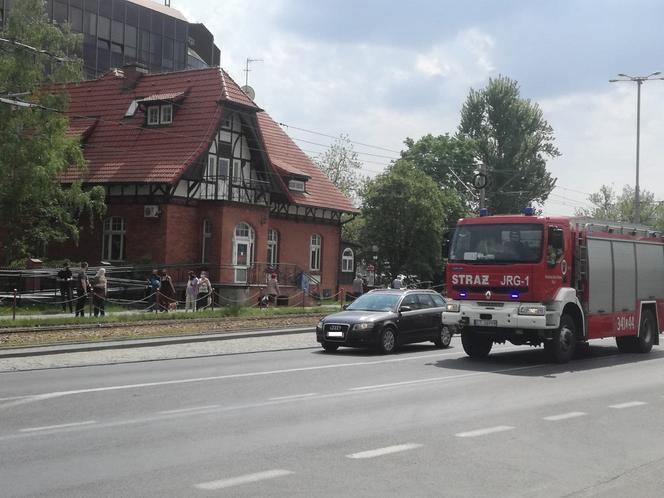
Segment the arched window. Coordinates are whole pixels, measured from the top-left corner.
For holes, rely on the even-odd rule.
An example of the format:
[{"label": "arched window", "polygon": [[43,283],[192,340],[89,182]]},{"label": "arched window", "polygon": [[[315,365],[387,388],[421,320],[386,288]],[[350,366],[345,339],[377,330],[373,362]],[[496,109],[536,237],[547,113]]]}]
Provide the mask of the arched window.
[{"label": "arched window", "polygon": [[209,219],[203,219],[202,240],[202,254],[201,259],[202,263],[209,263],[209,256],[210,246],[212,234],[212,227],[211,223]]},{"label": "arched window", "polygon": [[267,264],[272,267],[275,267],[278,263],[278,248],[279,236],[277,231],[273,229],[268,229],[267,236]]},{"label": "arched window", "polygon": [[125,220],[120,217],[113,217],[105,219],[103,226],[102,260],[113,262],[123,261],[125,258],[124,244],[125,230]]},{"label": "arched window", "polygon": [[247,223],[241,223],[236,226],[234,234],[233,251],[233,264],[235,267],[235,283],[247,283],[248,269],[252,264],[254,259],[254,246],[255,236],[254,231]]},{"label": "arched window", "polygon": [[320,271],[321,267],[321,244],[322,240],[320,235],[316,234],[313,234],[310,239],[310,271]]},{"label": "arched window", "polygon": [[354,268],[354,254],[351,248],[345,248],[342,254],[342,272],[353,272]]}]

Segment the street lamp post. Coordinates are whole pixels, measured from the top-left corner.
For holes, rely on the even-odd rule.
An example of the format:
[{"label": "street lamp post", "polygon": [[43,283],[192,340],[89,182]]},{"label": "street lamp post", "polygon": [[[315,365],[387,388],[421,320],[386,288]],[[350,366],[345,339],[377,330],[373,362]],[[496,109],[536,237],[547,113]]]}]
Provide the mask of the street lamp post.
[{"label": "street lamp post", "polygon": [[640,113],[641,87],[644,81],[655,80],[664,80],[664,77],[656,77],[662,73],[658,71],[645,76],[631,76],[621,73],[617,75],[621,78],[619,79],[612,79],[608,82],[637,82],[637,123],[636,146],[636,178],[635,189],[634,208],[635,212],[634,219],[634,223],[640,223],[640,188],[639,184],[640,138]]}]

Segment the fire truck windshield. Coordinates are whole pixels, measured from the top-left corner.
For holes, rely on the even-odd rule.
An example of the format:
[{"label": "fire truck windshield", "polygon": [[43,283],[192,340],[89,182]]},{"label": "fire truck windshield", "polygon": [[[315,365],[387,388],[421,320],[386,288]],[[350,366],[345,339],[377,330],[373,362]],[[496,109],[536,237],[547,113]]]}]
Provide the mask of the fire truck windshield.
[{"label": "fire truck windshield", "polygon": [[457,227],[452,244],[449,257],[449,262],[480,264],[533,263],[541,261],[542,251],[543,230],[542,225],[534,224],[486,224],[484,225],[464,225]]}]

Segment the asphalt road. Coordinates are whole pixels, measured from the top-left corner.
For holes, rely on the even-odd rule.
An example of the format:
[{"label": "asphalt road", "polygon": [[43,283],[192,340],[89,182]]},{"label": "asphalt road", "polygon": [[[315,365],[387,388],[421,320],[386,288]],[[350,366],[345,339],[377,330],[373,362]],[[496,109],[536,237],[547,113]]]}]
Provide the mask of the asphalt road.
[{"label": "asphalt road", "polygon": [[664,423],[664,351],[656,347],[649,355],[619,355],[612,341],[595,341],[583,356],[564,366],[545,364],[542,350],[508,346],[495,348],[488,360],[474,361],[466,358],[456,337],[450,349],[440,350],[425,344],[406,347],[391,357],[349,348],[330,355],[315,347],[311,335],[300,349],[224,354],[196,358],[0,373],[0,496],[491,496],[559,496],[660,497],[664,488]]}]

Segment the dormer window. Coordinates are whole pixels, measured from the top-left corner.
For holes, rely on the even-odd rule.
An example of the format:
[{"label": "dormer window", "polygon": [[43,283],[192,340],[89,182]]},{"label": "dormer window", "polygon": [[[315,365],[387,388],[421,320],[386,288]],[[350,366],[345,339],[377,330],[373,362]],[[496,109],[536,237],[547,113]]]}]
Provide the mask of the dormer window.
[{"label": "dormer window", "polygon": [[297,192],[305,192],[305,182],[301,180],[300,180],[293,179],[289,180],[288,186],[289,190]]},{"label": "dormer window", "polygon": [[173,108],[172,104],[166,104],[162,105],[155,105],[147,107],[147,122],[148,126],[153,126],[171,124],[173,120]]}]

